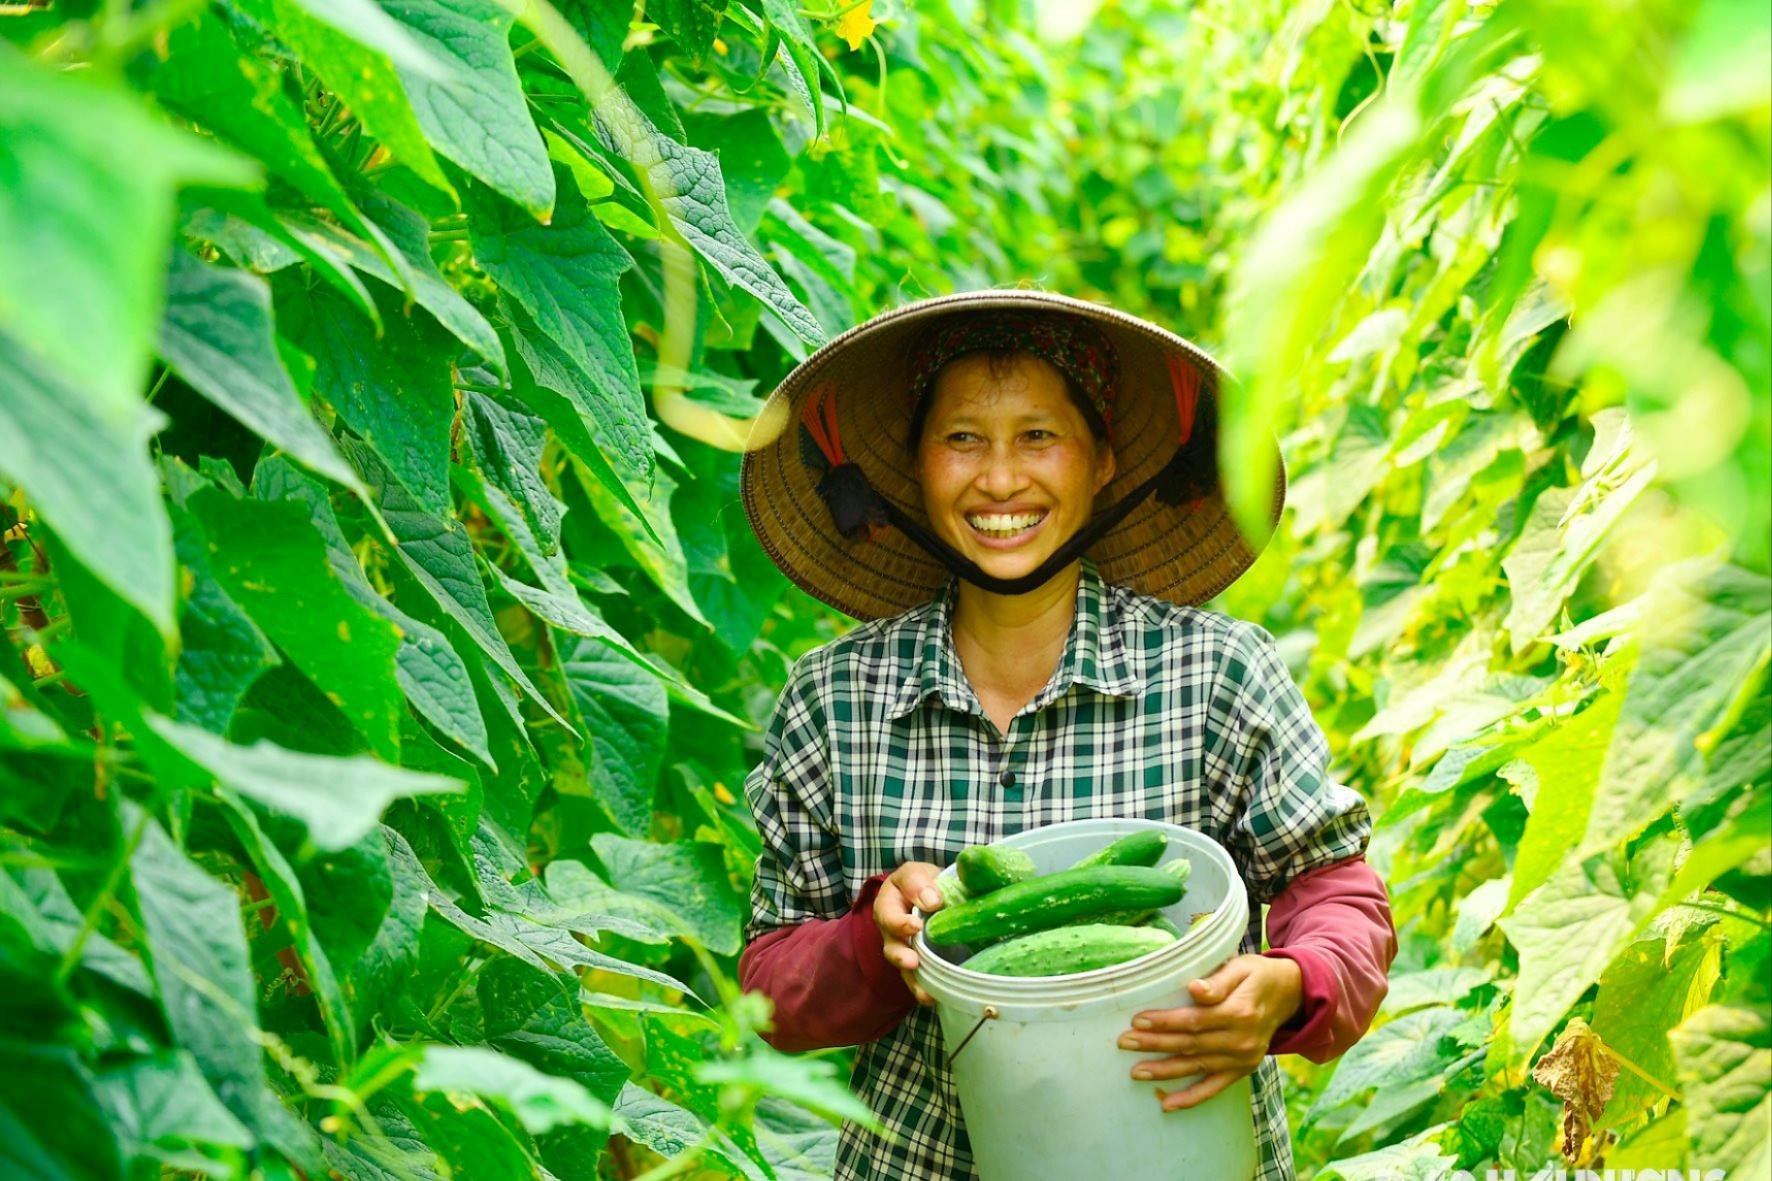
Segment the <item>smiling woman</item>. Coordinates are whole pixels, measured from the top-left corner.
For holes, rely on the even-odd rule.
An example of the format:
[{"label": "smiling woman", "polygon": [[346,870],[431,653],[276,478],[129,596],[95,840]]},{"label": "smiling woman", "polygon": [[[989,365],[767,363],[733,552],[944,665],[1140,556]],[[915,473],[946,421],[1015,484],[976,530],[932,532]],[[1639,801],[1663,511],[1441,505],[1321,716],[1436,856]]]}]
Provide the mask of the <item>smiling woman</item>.
[{"label": "smiling woman", "polygon": [[[940,907],[933,878],[965,848],[1061,820],[1144,816],[1211,835],[1231,853],[1248,893],[1252,920],[1235,957],[1177,997],[1178,1007],[1140,1013],[1116,1044],[1159,1057],[1126,1062],[1132,1079],[1178,1080],[1157,1092],[1165,1111],[1199,1105],[1249,1074],[1260,1181],[1293,1175],[1276,1053],[1332,1058],[1357,1040],[1376,1009],[1395,944],[1384,887],[1362,858],[1370,826],[1363,799],[1327,776],[1327,744],[1265,630],[1194,606],[1246,570],[1255,553],[1229,521],[1216,483],[1216,367],[1178,336],[1107,309],[1035,291],[989,291],[928,301],[879,316],[828,345],[794,371],[773,397],[799,433],[764,444],[745,461],[745,504],[767,551],[805,589],[873,622],[811,652],[794,667],[746,789],[763,838],[741,981],[775,1001],[774,1044],[787,1050],[862,1043],[852,1083],[891,1135],[845,1126],[837,1178],[969,1179],[974,1168],[938,1025],[918,984],[913,906]],[[1262,955],[1261,903],[1272,905]]]}]

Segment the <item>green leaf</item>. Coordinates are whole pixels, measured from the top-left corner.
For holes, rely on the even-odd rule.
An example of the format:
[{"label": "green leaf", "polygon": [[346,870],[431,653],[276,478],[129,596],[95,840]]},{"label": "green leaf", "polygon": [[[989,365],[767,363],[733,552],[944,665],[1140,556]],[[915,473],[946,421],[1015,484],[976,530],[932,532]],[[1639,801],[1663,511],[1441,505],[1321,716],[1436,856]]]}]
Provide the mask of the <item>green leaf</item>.
[{"label": "green leaf", "polygon": [[214,575],[292,663],[326,693],[377,752],[392,760],[398,753],[398,721],[405,702],[395,675],[395,657],[401,643],[397,628],[358,602],[334,575],[324,543],[301,504],[239,501],[210,488],[190,497],[189,506],[206,529]]},{"label": "green leaf", "polygon": [[1641,862],[1626,867],[1619,853],[1603,853],[1582,860],[1572,854],[1549,880],[1532,892],[1499,924],[1519,955],[1519,975],[1514,992],[1509,1029],[1514,1061],[1528,1057],[1654,912],[1656,900],[1669,875],[1667,842],[1649,846]]},{"label": "green leaf", "polygon": [[[435,890],[402,837],[384,826],[366,842],[368,849],[386,857],[386,869],[390,890],[389,900],[372,937],[359,956],[345,968],[345,977],[358,1012],[365,1017],[385,1011],[391,999],[410,983],[420,950],[421,932],[428,909],[428,890]],[[316,916],[324,932],[331,926],[324,918]],[[339,900],[315,904],[326,908]]]},{"label": "green leaf", "polygon": [[547,441],[546,421],[525,411],[510,395],[464,392],[462,399],[464,433],[487,481],[519,507],[531,541],[543,557],[559,553],[562,506],[542,476],[542,460]]},{"label": "green leaf", "polygon": [[0,475],[24,490],[34,508],[79,562],[110,590],[143,613],[166,637],[174,634],[173,536],[146,444],[164,419],[138,402],[121,415],[104,416],[11,337],[0,330]]},{"label": "green leaf", "polygon": [[[1429,1007],[1397,1017],[1367,1034],[1339,1060],[1336,1069],[1307,1115],[1307,1124],[1338,1108],[1354,1106],[1356,1125],[1374,1126],[1418,1107],[1442,1093],[1452,1064],[1459,1056],[1455,1049],[1441,1044],[1469,1015],[1450,1007]],[[1354,1133],[1351,1126],[1343,1137]]]},{"label": "green leaf", "polygon": [[812,313],[799,301],[735,225],[729,206],[717,156],[676,142],[658,130],[624,93],[612,89],[597,102],[598,129],[609,145],[635,167],[682,238],[726,280],[754,295],[800,339],[812,345],[822,344],[826,334]]},{"label": "green leaf", "polygon": [[282,663],[270,641],[213,576],[207,539],[195,519],[181,508],[173,510],[176,552],[188,579],[179,617],[181,644],[175,676],[175,718],[223,734],[249,688],[262,674]]},{"label": "green leaf", "polygon": [[614,1101],[630,1075],[628,1067],[604,1041],[583,1014],[576,985],[554,976],[543,976],[514,960],[495,961],[482,970],[476,985],[487,1043],[549,1074],[574,1080],[603,1105]]},{"label": "green leaf", "polygon": [[259,1028],[250,957],[235,893],[197,868],[145,811],[125,801],[123,812],[125,827],[142,835],[129,864],[146,940],[146,953],[170,1029],[177,1042],[191,1053],[224,1106],[259,1136],[286,1143],[292,1138],[284,1129],[292,1120],[269,1090],[260,1050],[253,1036]]},{"label": "green leaf", "polygon": [[540,1134],[566,1124],[581,1124],[596,1128],[609,1127],[610,1109],[576,1082],[544,1073],[518,1060],[482,1047],[428,1046],[413,1078],[414,1090],[473,1095],[498,1101],[509,1108],[530,1134]]},{"label": "green leaf", "polygon": [[[0,141],[6,144],[7,160],[0,186],[0,336],[30,342],[48,372],[67,382],[71,413],[93,418],[120,438],[133,437],[159,309],[159,292],[173,225],[175,191],[182,182],[241,187],[256,182],[257,165],[161,120],[140,98],[108,83],[94,70],[73,71],[32,63],[9,46],[0,46]],[[163,614],[149,616],[170,624],[170,599]],[[74,465],[89,478],[101,469]]]},{"label": "green leaf", "polygon": [[788,1099],[820,1114],[835,1123],[852,1122],[878,1131],[882,1126],[874,1112],[848,1089],[838,1076],[838,1064],[818,1058],[789,1056],[757,1043],[743,1057],[702,1063],[694,1072],[700,1081],[725,1087],[739,1087],[759,1097],[772,1096]]},{"label": "green leaf", "polygon": [[223,786],[278,812],[301,821],[314,845],[323,850],[338,850],[354,844],[375,829],[382,813],[395,799],[463,790],[459,781],[385,764],[367,757],[339,758],[301,753],[261,742],[245,748],[199,729],[164,719],[148,719],[155,733],[213,776]]},{"label": "green leaf", "polygon": [[599,833],[591,841],[609,884],[621,892],[656,904],[655,913],[679,933],[695,939],[712,952],[722,955],[736,955],[741,946],[740,927],[745,906],[728,878],[721,849],[716,845],[687,841],[663,844]]},{"label": "green leaf", "polygon": [[151,88],[163,102],[264,163],[270,174],[287,182],[310,201],[328,209],[355,231],[375,238],[380,232],[365,220],[335,176],[312,137],[304,115],[282,89],[279,73],[241,49],[218,15],[205,11],[198,20],[178,25],[169,34],[167,51],[149,77]]},{"label": "green leaf", "polygon": [[567,400],[625,480],[644,487],[653,463],[650,432],[628,328],[622,314],[618,279],[633,261],[591,214],[570,178],[561,173],[556,213],[548,225],[538,226],[498,196],[475,185],[468,192],[469,226],[476,261],[501,285],[501,303],[514,299],[525,315],[510,317],[520,352],[536,382]]},{"label": "green leaf", "polygon": [[561,669],[584,725],[593,762],[589,776],[593,791],[614,820],[628,833],[643,835],[651,830],[654,793],[667,741],[669,724],[667,694],[659,680],[600,641],[580,638],[561,648]]},{"label": "green leaf", "polygon": [[1772,1167],[1772,1026],[1764,1012],[1736,1006],[1713,1005],[1697,1011],[1670,1034],[1685,1103],[1687,1132],[1693,1158],[1735,1177],[1765,1176]]},{"label": "green leaf", "polygon": [[424,77],[406,67],[398,69],[419,123],[435,149],[539,218],[549,215],[555,200],[554,178],[542,139],[528,112],[508,40],[514,12],[493,0],[379,0],[382,8],[406,30],[439,68],[435,77]]},{"label": "green leaf", "polygon": [[1639,640],[1641,652],[1626,689],[1625,701],[1603,769],[1582,850],[1601,849],[1633,834],[1662,814],[1679,796],[1679,787],[1689,777],[1702,774],[1696,743],[1733,701],[1736,690],[1772,648],[1767,622],[1772,616],[1772,581],[1732,566],[1717,566],[1707,558],[1665,567],[1652,585]]},{"label": "green leaf", "polygon": [[[594,516],[640,569],[689,617],[707,626],[688,584],[688,565],[669,510],[677,484],[660,469],[639,508],[632,508],[582,464],[574,464],[581,488],[591,510],[586,516]],[[594,555],[574,553],[580,559],[591,559]]]},{"label": "green leaf", "polygon": [[394,246],[402,268],[397,274],[382,257],[360,239],[323,220],[289,217],[289,228],[301,240],[341,251],[352,266],[403,293],[410,287],[412,297],[459,340],[487,360],[502,367],[506,358],[498,335],[487,319],[446,280],[431,257],[429,224],[422,215],[376,191],[362,197],[362,207]]},{"label": "green leaf", "polygon": [[170,1154],[189,1144],[244,1149],[253,1148],[253,1137],[217,1098],[199,1071],[193,1058],[183,1051],[167,1049],[107,1066],[94,1073],[93,1086],[117,1131],[140,1150],[154,1148]]},{"label": "green leaf", "polygon": [[1398,1143],[1353,1156],[1332,1161],[1316,1175],[1322,1181],[1440,1181],[1458,1162],[1458,1156],[1441,1148],[1438,1137],[1444,1135],[1449,1125],[1439,1123]]},{"label": "green leaf", "polygon": [[427,143],[394,67],[396,62],[421,75],[441,73],[441,69],[400,25],[387,16],[372,0],[245,0],[241,8],[275,30],[278,38],[290,46],[306,68],[316,73],[377,141],[427,183],[446,193],[454,192]]},{"label": "green leaf", "polygon": [[1544,637],[1583,574],[1626,512],[1653,480],[1654,465],[1632,450],[1632,437],[1624,411],[1613,407],[1594,416],[1595,438],[1583,467],[1584,483],[1573,489],[1548,489],[1535,500],[1523,532],[1501,564],[1507,575],[1512,602],[1505,625],[1515,654],[1521,652]]},{"label": "green leaf", "polygon": [[[22,925],[38,950],[61,958],[85,932],[84,917],[53,870],[41,866],[11,869],[10,876],[0,875],[0,911]],[[123,988],[147,997],[153,991],[141,961],[98,932],[86,932],[80,953],[80,965],[103,976]]]},{"label": "green leaf", "polygon": [[427,512],[440,515],[449,509],[448,463],[455,406],[447,340],[423,312],[408,319],[385,292],[378,300],[385,329],[380,333],[331,291],[316,289],[280,304],[294,338],[316,359],[315,389],[335,407],[340,418],[378,453],[388,469]]},{"label": "green leaf", "polygon": [[1517,757],[1525,763],[1536,793],[1530,799],[1530,816],[1515,857],[1509,901],[1513,905],[1548,879],[1563,862],[1570,849],[1578,846],[1586,830],[1606,750],[1611,741],[1624,699],[1622,691],[1602,691],[1599,698],[1536,741],[1518,750]]},{"label": "green leaf", "polygon": [[414,709],[437,729],[495,770],[486,724],[480,712],[469,670],[446,636],[437,629],[402,612],[370,585],[334,514],[323,487],[282,460],[274,458],[260,463],[254,478],[254,492],[268,501],[287,500],[302,504],[325,541],[332,570],[346,590],[360,603],[393,624],[401,634],[395,665],[400,685]]},{"label": "green leaf", "polygon": [[570,727],[525,673],[496,627],[467,532],[456,519],[426,513],[394,479],[372,451],[348,441],[345,449],[370,486],[376,504],[397,541],[397,553],[410,573],[449,617],[462,627],[481,649],[519,688],[555,719]]},{"label": "green leaf", "polygon": [[[693,1112],[637,1084],[627,1083],[613,1109],[621,1121],[623,1133],[667,1159],[680,1157],[709,1134],[709,1124]],[[729,1137],[715,1129],[711,1152],[737,1169],[742,1176],[753,1181],[765,1181],[769,1176]]]},{"label": "green leaf", "polygon": [[159,353],[180,377],[210,401],[314,471],[355,490],[362,487],[326,431],[305,406],[285,370],[276,349],[268,288],[263,280],[245,271],[209,266],[182,249],[174,249],[169,273],[166,311],[159,338]]},{"label": "green leaf", "polygon": [[0,1172],[9,1177],[39,1181],[123,1181],[125,1174],[122,1154],[113,1129],[94,1092],[92,1077],[72,1050],[63,1046],[39,1045],[0,1039]]},{"label": "green leaf", "polygon": [[[1720,947],[1713,931],[1702,931],[1694,938],[1681,940],[1678,932],[1665,932],[1631,942],[1601,976],[1590,1025],[1606,1044],[1656,1080],[1672,1080],[1676,1068],[1667,1034],[1706,1002],[1719,976]],[[1618,1076],[1613,1095],[1596,1125],[1601,1128],[1622,1128],[1663,1098],[1663,1092],[1629,1069]]]}]

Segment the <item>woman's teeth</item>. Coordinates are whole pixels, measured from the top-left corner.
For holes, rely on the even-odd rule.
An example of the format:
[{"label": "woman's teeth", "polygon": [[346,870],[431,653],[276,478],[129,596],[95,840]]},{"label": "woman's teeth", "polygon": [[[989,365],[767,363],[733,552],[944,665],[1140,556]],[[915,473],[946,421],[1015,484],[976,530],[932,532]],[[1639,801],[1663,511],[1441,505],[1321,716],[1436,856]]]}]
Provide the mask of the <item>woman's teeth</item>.
[{"label": "woman's teeth", "polygon": [[987,536],[999,538],[1010,537],[1031,528],[1044,519],[1044,512],[1017,514],[970,514],[965,518],[972,527]]}]

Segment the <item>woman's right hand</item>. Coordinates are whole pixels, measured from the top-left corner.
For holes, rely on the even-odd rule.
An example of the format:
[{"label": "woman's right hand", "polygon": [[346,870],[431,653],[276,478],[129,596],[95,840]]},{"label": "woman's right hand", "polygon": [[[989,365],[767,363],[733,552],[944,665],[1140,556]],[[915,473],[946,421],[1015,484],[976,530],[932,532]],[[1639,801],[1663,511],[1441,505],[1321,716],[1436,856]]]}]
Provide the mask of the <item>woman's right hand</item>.
[{"label": "woman's right hand", "polygon": [[920,1004],[931,1005],[934,999],[918,985],[915,974],[919,964],[919,957],[909,942],[921,928],[921,920],[911,914],[913,904],[928,913],[940,908],[942,899],[935,885],[941,867],[925,862],[906,862],[888,876],[875,897],[873,909],[874,919],[882,937],[884,954],[887,962],[898,968],[908,988]]}]

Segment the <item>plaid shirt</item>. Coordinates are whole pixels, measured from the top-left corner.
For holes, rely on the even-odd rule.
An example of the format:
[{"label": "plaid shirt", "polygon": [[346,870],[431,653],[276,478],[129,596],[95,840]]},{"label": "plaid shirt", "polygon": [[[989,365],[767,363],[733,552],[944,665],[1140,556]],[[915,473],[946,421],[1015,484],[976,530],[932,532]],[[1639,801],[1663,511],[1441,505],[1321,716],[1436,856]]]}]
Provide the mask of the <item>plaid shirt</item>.
[{"label": "plaid shirt", "polygon": [[[950,865],[963,848],[1058,822],[1091,817],[1148,817],[1188,827],[1218,840],[1235,860],[1248,890],[1251,917],[1240,950],[1261,948],[1261,908],[1296,875],[1364,852],[1371,826],[1363,798],[1327,776],[1328,744],[1266,631],[1257,625],[1104,584],[1085,560],[1071,633],[1051,681],[999,733],[986,716],[957,659],[951,639],[952,588],[922,608],[864,625],[804,656],[796,665],[767,732],[764,758],[745,783],[762,838],[747,939],[774,928],[843,915],[867,879],[910,860]],[[888,1035],[859,1049],[851,1085],[894,1135],[884,1138],[846,1124],[837,1156],[837,1179],[967,1180],[975,1174],[938,1021],[921,1006]],[[1255,1072],[1252,1093],[1259,1162],[1255,1181],[1289,1181],[1294,1172],[1279,1071],[1271,1056]]]}]

